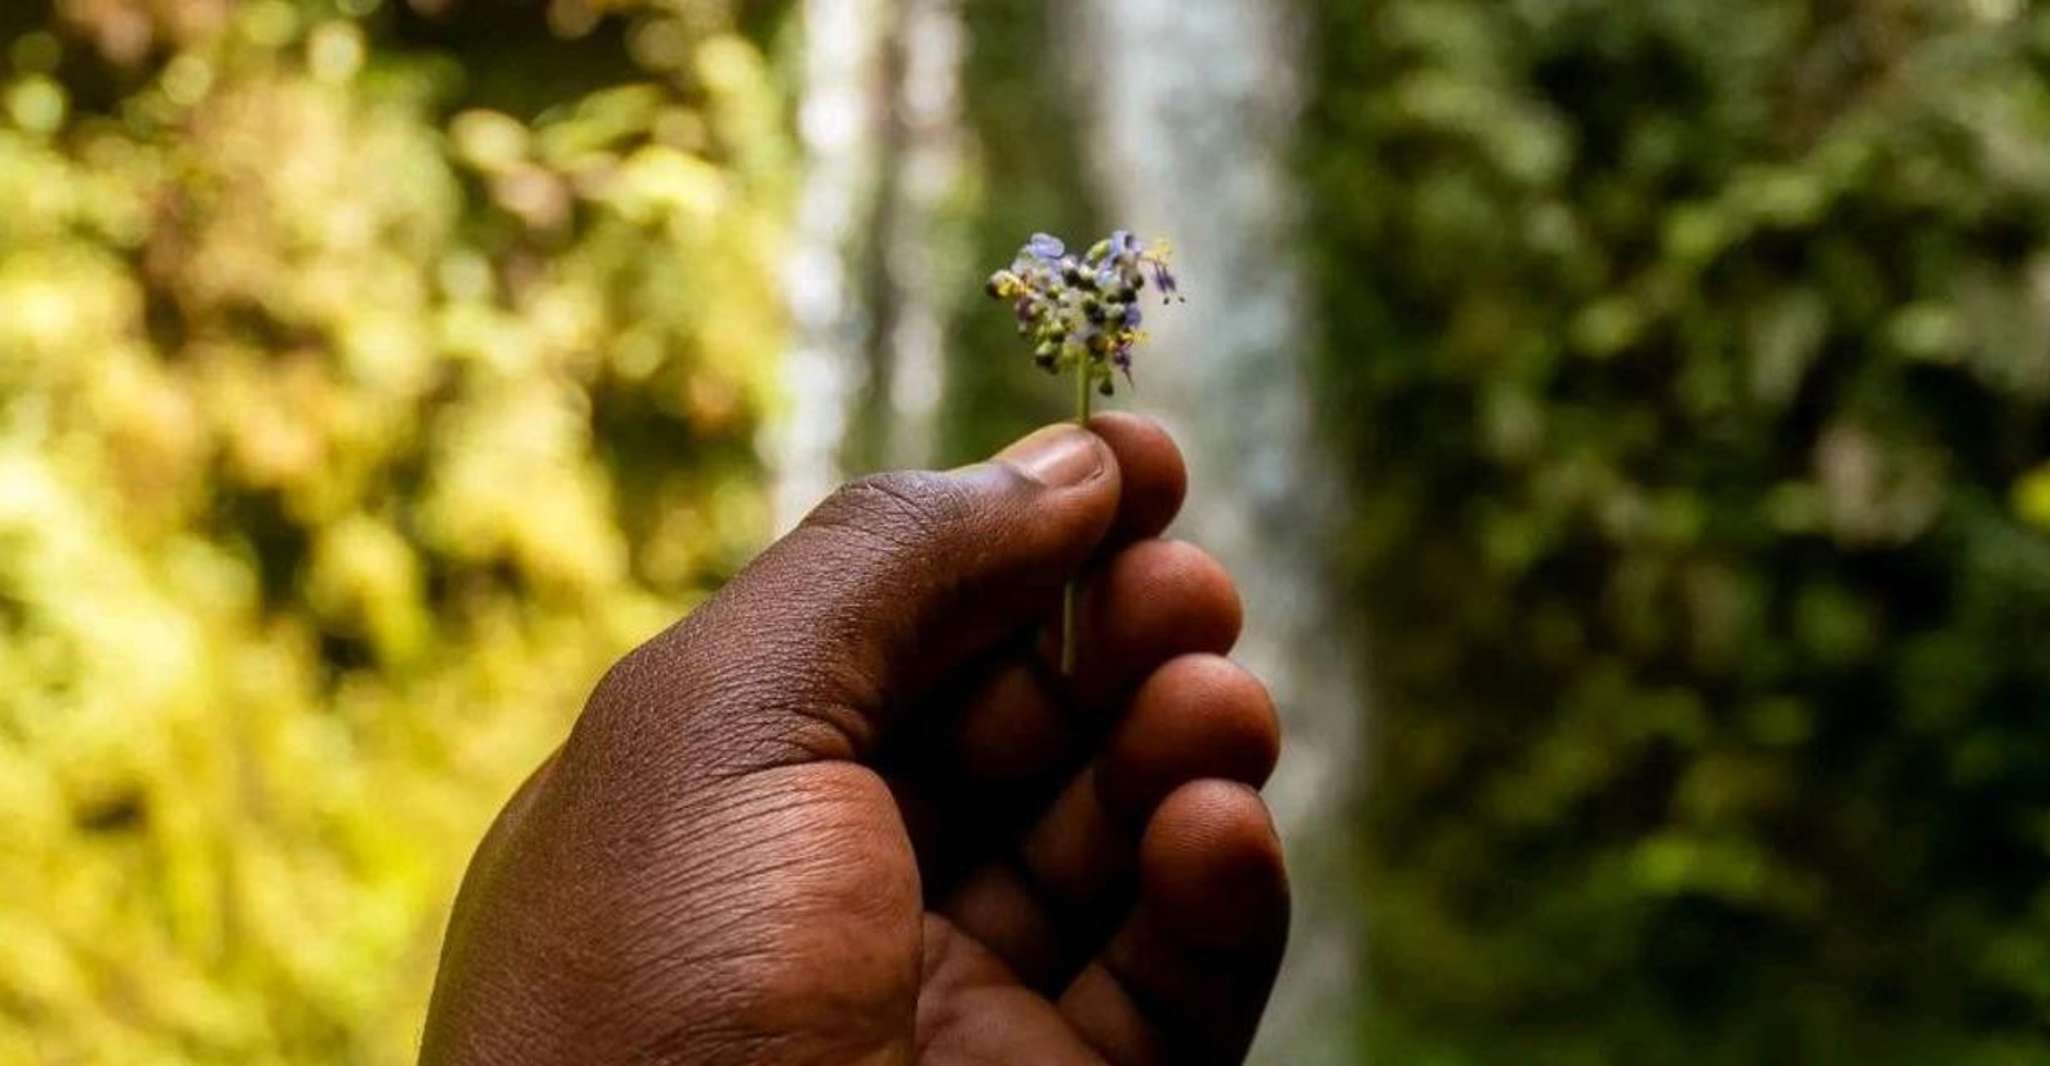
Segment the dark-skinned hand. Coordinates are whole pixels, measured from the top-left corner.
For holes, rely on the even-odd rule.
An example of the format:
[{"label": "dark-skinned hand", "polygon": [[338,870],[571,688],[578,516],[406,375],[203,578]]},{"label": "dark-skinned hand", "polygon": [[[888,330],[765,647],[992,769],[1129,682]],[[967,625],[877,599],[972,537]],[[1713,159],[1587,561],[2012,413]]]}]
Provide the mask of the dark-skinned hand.
[{"label": "dark-skinned hand", "polygon": [[[1251,1041],[1282,954],[1289,904],[1279,845],[1258,792],[1278,756],[1278,722],[1262,684],[1224,658],[1240,629],[1240,601],[1224,569],[1197,548],[1159,538],[1185,494],[1185,465],[1167,434],[1147,419],[1106,414],[1089,426],[1042,429],[988,462],[953,472],[881,475],[845,487],[694,614],[620,661],[600,683],[568,739],[509,802],[473,860],[448,932],[422,1053],[426,1064],[1139,1064],[1241,1062]],[[1060,586],[1076,574],[1083,580],[1079,661],[1071,678],[1057,671]]]}]

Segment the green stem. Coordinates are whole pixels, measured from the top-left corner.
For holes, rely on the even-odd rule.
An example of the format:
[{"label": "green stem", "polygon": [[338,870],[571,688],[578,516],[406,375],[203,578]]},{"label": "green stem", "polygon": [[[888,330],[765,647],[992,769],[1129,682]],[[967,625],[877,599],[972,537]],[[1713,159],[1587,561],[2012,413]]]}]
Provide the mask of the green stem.
[{"label": "green stem", "polygon": [[[1063,600],[1062,638],[1060,668],[1063,676],[1073,676],[1077,653],[1077,609],[1079,594],[1079,580],[1071,579],[1065,584]],[[1076,423],[1086,427],[1091,411],[1090,366],[1086,359],[1078,362],[1076,370]]]}]

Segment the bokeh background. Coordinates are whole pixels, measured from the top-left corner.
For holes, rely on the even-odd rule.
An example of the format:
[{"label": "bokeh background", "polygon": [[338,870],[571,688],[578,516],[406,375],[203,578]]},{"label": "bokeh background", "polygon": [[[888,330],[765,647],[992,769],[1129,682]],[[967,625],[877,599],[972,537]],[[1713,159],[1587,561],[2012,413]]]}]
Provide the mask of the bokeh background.
[{"label": "bokeh background", "polygon": [[2050,1062],[2050,13],[2014,0],[0,0],[0,1063],[403,1063],[411,1060],[449,897],[495,807],[556,741],[608,660],[691,607],[843,476],[889,465],[961,462],[1059,412],[1064,391],[1038,377],[978,282],[1035,229],[1086,239],[1119,224],[1175,239],[1192,302],[1168,312],[1127,403],[1168,419],[1189,448],[1197,492],[1178,531],[1223,556],[1243,578],[1251,623],[1243,656],[1272,680],[1295,740],[1271,795],[1288,832],[1301,899],[1296,942],[1259,1055],[1265,1063]]}]

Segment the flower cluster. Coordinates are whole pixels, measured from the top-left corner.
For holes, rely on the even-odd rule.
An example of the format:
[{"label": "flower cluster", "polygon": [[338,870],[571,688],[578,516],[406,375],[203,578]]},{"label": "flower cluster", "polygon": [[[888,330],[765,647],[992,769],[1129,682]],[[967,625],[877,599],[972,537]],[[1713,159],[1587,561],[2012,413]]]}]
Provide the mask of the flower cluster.
[{"label": "flower cluster", "polygon": [[990,296],[1012,303],[1017,316],[1020,334],[1033,343],[1035,364],[1051,373],[1079,372],[1105,396],[1114,395],[1116,374],[1131,378],[1133,350],[1145,337],[1139,295],[1151,281],[1169,301],[1179,298],[1177,283],[1167,264],[1169,252],[1163,243],[1144,247],[1130,232],[1120,230],[1079,256],[1071,255],[1061,240],[1043,233],[1032,236],[1010,268],[993,274],[986,288]]}]

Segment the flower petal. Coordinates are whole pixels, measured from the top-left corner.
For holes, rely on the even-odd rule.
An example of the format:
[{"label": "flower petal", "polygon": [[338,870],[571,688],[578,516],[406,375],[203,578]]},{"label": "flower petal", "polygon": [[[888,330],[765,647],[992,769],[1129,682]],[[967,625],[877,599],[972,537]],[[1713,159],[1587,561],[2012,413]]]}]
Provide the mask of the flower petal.
[{"label": "flower petal", "polygon": [[1058,262],[1066,253],[1066,247],[1064,242],[1058,238],[1044,233],[1035,233],[1025,247],[1029,254],[1044,262]]}]

